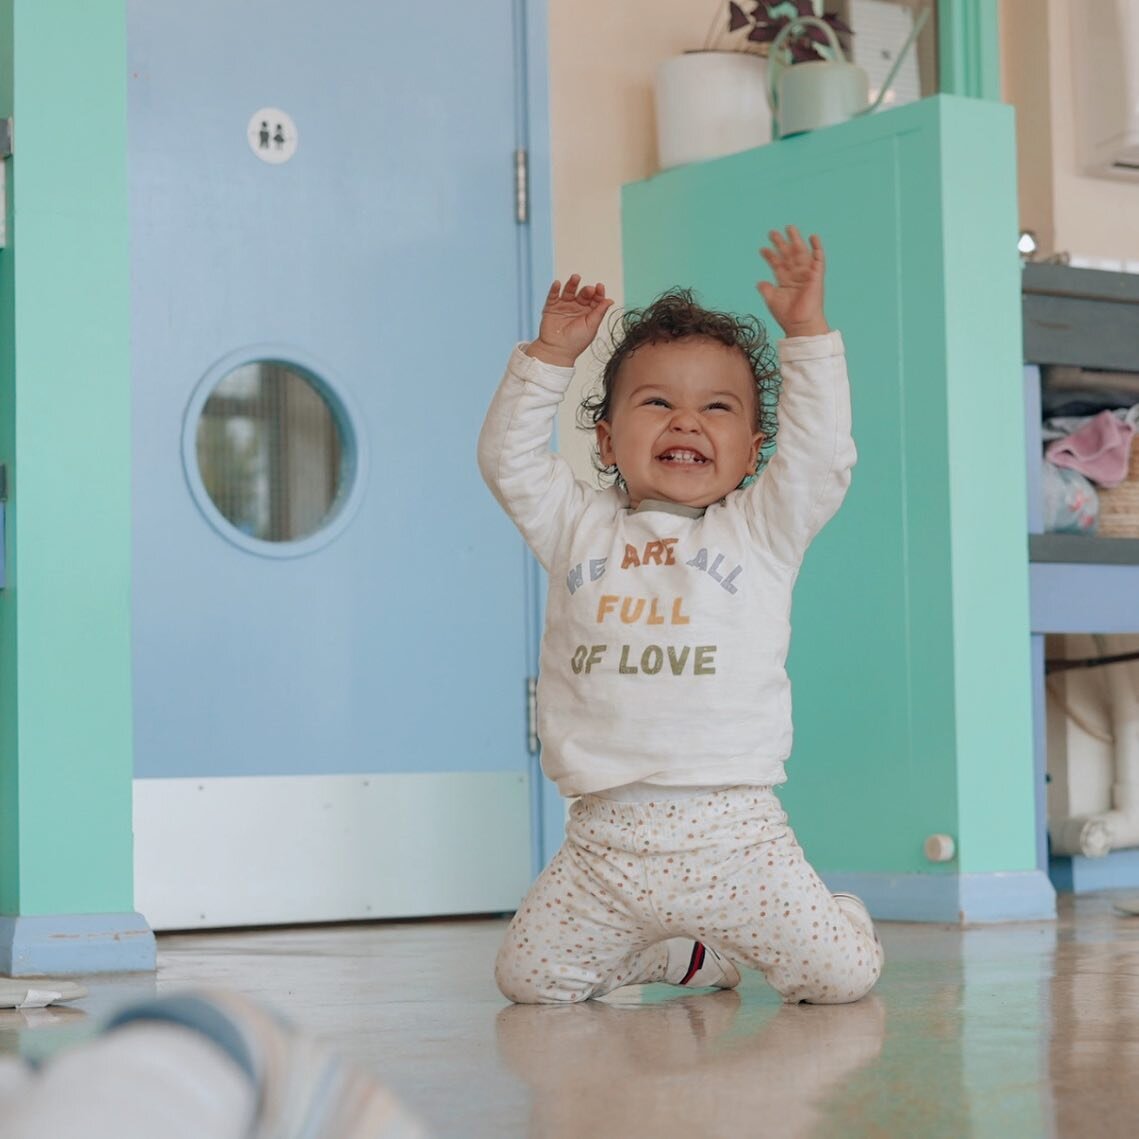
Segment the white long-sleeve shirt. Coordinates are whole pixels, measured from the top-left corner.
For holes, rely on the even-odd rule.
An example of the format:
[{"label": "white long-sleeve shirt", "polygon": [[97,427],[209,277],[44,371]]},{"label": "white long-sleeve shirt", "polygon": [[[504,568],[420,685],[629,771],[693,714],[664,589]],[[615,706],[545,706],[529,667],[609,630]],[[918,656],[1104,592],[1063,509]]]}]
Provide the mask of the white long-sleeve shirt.
[{"label": "white long-sleeve shirt", "polygon": [[566,460],[549,451],[554,422],[574,369],[547,366],[516,348],[490,407],[479,441],[479,462],[484,478],[550,576],[545,632],[541,649],[538,706],[543,769],[567,797],[641,783],[677,787],[782,783],[792,742],[791,689],[785,669],[792,592],[805,550],[844,498],[856,454],[851,434],[849,390],[841,335],[826,335],[779,342],[782,378],[776,453],[753,484],[702,510],[650,500],[631,510],[627,495],[616,487],[600,491],[576,480]]}]

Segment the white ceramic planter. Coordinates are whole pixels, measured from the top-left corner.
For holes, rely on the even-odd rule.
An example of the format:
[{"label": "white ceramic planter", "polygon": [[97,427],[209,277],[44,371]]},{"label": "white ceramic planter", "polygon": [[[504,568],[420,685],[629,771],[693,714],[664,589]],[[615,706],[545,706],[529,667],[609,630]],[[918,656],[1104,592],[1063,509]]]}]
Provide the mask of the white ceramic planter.
[{"label": "white ceramic planter", "polygon": [[767,99],[767,60],[757,55],[739,52],[698,51],[674,57],[659,65],[656,77],[657,152],[662,169],[745,150],[771,141],[772,121]]}]

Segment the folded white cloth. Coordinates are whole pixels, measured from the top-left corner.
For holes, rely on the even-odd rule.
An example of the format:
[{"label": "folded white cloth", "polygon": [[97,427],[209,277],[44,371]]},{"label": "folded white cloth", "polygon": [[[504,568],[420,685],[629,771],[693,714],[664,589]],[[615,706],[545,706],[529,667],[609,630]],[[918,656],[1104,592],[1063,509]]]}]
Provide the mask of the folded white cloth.
[{"label": "folded white cloth", "polygon": [[43,1008],[50,1004],[76,1000],[87,995],[87,990],[78,983],[50,977],[16,979],[0,978],[0,1009]]}]

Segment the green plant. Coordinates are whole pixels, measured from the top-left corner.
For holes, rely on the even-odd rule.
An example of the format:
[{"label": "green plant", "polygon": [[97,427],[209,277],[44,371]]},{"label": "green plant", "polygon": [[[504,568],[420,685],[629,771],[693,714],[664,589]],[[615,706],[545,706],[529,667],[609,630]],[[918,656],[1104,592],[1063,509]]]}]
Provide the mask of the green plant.
[{"label": "green plant", "polygon": [[[705,50],[714,50],[730,44],[734,50],[752,51],[766,56],[772,43],[785,26],[797,17],[816,15],[816,4],[811,0],[730,0],[725,25],[722,3],[717,3],[716,17],[705,44]],[[808,25],[787,40],[787,45],[793,62],[831,59],[831,52],[825,32],[816,25]],[[834,30],[844,49],[849,52],[849,37],[853,34],[851,28],[834,12],[817,15]]]}]

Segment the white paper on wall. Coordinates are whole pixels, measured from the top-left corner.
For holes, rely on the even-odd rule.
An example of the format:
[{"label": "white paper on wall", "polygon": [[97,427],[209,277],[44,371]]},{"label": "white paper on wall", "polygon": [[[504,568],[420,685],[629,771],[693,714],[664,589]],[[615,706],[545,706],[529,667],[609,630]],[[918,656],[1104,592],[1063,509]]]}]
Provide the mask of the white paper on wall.
[{"label": "white paper on wall", "polygon": [[[914,13],[910,8],[887,0],[850,0],[850,21],[853,32],[851,59],[868,73],[869,81],[869,97],[872,104],[877,99],[881,87],[913,28]],[[899,69],[882,103],[883,108],[900,105],[919,99],[921,94],[919,67],[915,44]]]}]

